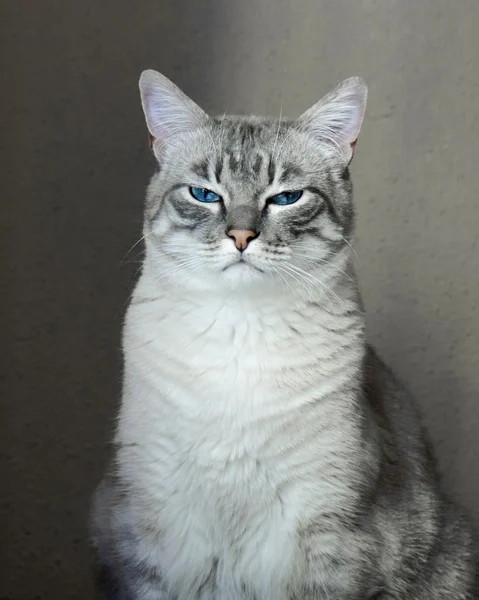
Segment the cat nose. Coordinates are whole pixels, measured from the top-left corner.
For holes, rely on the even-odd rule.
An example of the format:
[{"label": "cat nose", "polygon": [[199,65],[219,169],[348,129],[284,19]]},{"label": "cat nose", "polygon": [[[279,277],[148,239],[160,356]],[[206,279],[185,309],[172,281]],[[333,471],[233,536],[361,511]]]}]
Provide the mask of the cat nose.
[{"label": "cat nose", "polygon": [[251,241],[259,235],[255,232],[251,230],[230,229],[230,230],[226,232],[227,236],[234,240],[236,248],[241,252],[246,249],[250,241]]}]

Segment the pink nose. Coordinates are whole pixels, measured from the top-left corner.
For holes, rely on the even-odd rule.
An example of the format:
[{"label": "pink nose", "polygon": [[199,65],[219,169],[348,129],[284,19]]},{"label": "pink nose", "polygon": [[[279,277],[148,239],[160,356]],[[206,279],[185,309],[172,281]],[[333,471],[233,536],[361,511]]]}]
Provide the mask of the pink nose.
[{"label": "pink nose", "polygon": [[227,236],[231,238],[235,241],[235,245],[238,250],[242,251],[246,249],[250,241],[251,241],[259,235],[255,232],[250,230],[244,230],[232,229],[227,232]]}]

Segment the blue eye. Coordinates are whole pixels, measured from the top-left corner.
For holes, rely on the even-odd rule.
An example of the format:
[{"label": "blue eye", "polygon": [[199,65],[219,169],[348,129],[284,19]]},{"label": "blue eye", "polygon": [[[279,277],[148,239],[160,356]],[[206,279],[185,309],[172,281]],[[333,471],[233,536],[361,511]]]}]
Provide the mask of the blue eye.
[{"label": "blue eye", "polygon": [[201,202],[210,203],[218,202],[222,200],[221,196],[212,191],[205,188],[195,187],[190,187],[189,190],[192,196],[197,200]]},{"label": "blue eye", "polygon": [[278,205],[288,205],[292,204],[296,202],[302,197],[303,191],[291,191],[283,192],[274,196],[269,199],[269,202]]}]

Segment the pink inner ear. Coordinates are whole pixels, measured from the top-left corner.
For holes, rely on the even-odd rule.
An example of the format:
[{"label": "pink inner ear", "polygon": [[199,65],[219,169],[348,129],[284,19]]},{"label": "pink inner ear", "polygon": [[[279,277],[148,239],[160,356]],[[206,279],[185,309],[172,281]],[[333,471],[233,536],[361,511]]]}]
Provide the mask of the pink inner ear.
[{"label": "pink inner ear", "polygon": [[354,141],[350,143],[351,152],[351,156],[350,161],[350,163],[353,157],[354,157],[355,149],[357,141],[358,140],[354,140]]},{"label": "pink inner ear", "polygon": [[155,137],[150,134],[149,137],[149,144],[151,150],[153,148],[154,140],[155,142]]}]

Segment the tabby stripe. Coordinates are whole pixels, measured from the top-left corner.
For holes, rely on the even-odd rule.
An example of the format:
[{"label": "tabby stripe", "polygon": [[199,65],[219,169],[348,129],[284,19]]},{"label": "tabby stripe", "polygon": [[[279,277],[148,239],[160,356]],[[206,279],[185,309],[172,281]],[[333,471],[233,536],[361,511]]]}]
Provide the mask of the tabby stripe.
[{"label": "tabby stripe", "polygon": [[276,167],[272,157],[270,157],[268,167],[268,184],[270,185],[273,183],[275,176]]},{"label": "tabby stripe", "polygon": [[219,184],[221,182],[220,180],[223,169],[223,158],[221,157],[217,162],[215,168],[214,173],[216,181]]},{"label": "tabby stripe", "polygon": [[192,166],[192,171],[198,176],[203,179],[208,180],[209,178],[209,173],[208,164],[207,160],[205,160],[201,162]]},{"label": "tabby stripe", "polygon": [[289,178],[294,177],[301,177],[303,174],[302,170],[298,167],[292,164],[286,164],[280,177],[279,180],[280,183],[285,183]]},{"label": "tabby stripe", "polygon": [[174,191],[183,187],[185,187],[185,183],[179,183],[170,187],[163,195],[161,202],[159,202],[157,207],[153,214],[150,218],[150,221],[154,221],[158,215],[162,208],[164,202],[167,197]]},{"label": "tabby stripe", "polygon": [[333,203],[330,198],[325,192],[318,188],[314,186],[310,186],[305,189],[312,193],[317,195],[321,197],[324,201],[326,205],[332,219],[337,225],[340,225],[340,221],[336,211]]}]

